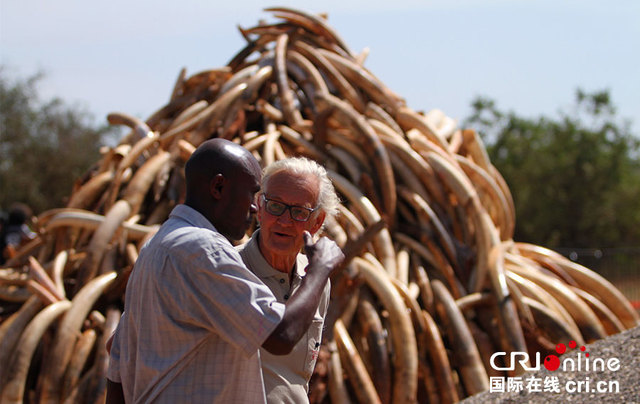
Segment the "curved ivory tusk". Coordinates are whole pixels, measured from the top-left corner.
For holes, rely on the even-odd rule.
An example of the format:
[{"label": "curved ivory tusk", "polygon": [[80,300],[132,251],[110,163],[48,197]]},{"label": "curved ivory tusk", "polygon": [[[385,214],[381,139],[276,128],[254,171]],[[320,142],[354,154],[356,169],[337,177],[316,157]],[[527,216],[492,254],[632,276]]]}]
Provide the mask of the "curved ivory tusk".
[{"label": "curved ivory tusk", "polygon": [[328,152],[340,165],[348,175],[352,183],[358,183],[362,175],[362,171],[356,159],[344,149],[340,147],[336,146],[330,148]]},{"label": "curved ivory tusk", "polygon": [[113,182],[110,187],[105,208],[107,211],[114,204],[120,191],[120,186],[126,179],[126,174],[128,170],[130,170],[134,163],[140,159],[143,153],[144,153],[151,147],[157,143],[159,137],[157,133],[154,132],[151,136],[145,137],[134,144],[131,149],[118,164]]},{"label": "curved ivory tusk", "polygon": [[[497,301],[498,309],[502,321],[502,325],[508,346],[503,346],[504,351],[526,351],[526,344],[513,298],[508,287],[506,274],[504,266],[504,253],[501,245],[497,242],[492,248],[489,254],[489,277],[492,290]],[[497,236],[495,231],[493,235]]]},{"label": "curved ivory tusk", "polygon": [[109,243],[110,243],[118,229],[122,224],[131,214],[131,206],[127,201],[121,199],[113,205],[98,228],[95,231],[87,248],[87,255],[80,268],[77,280],[76,289],[77,291],[98,274],[98,268]]},{"label": "curved ivory tusk", "polygon": [[268,135],[264,147],[262,155],[263,159],[263,164],[265,168],[276,160],[275,151],[275,146],[279,137],[280,137],[280,132],[276,131],[274,125],[268,125]]},{"label": "curved ivory tusk", "polygon": [[334,325],[334,334],[339,354],[340,354],[342,364],[348,376],[348,380],[352,383],[353,390],[361,403],[376,403],[380,404],[381,402],[373,383],[360,356],[351,339],[341,319],[338,319]]},{"label": "curved ivory tusk", "polygon": [[357,257],[353,261],[357,266],[361,275],[385,308],[389,311],[391,341],[395,352],[393,363],[394,367],[394,384],[392,398],[392,403],[414,403],[417,398],[417,371],[418,367],[416,338],[412,322],[402,298],[398,292],[391,284],[391,280],[386,272],[378,270],[370,263],[361,258]]},{"label": "curved ivory tusk", "polygon": [[[399,197],[403,197],[400,190],[403,186],[420,196],[425,201],[432,201],[432,199],[429,195],[426,189],[419,178],[402,160],[398,155],[398,152],[392,148],[388,148],[388,152],[393,169],[396,177],[397,187]],[[403,209],[399,205],[398,209]]]},{"label": "curved ivory tusk", "polygon": [[450,262],[453,266],[457,266],[457,261],[455,247],[451,236],[444,226],[439,218],[427,203],[427,202],[418,195],[407,189],[403,188],[399,190],[400,195],[412,205],[417,213],[421,213],[422,217],[431,224],[437,235]]},{"label": "curved ivory tusk", "polygon": [[[321,74],[315,66],[305,57],[301,54],[294,50],[289,50],[287,53],[287,57],[296,65],[300,67],[306,74],[306,79],[311,82],[314,89],[315,89],[315,93],[319,92],[328,93],[330,92]],[[313,98],[314,94],[307,94],[312,100]]]},{"label": "curved ivory tusk", "polygon": [[546,275],[539,271],[535,271],[518,266],[512,266],[511,271],[537,284],[553,295],[567,310],[576,322],[587,343],[606,337],[606,333],[602,325],[595,314],[586,303],[581,300],[575,293],[570,290],[568,286],[556,278]]},{"label": "curved ivory tusk", "polygon": [[404,101],[395,95],[374,76],[370,71],[345,57],[325,49],[318,48],[318,51],[336,67],[345,77],[359,88],[366,93],[367,96],[381,106],[386,107],[393,111],[403,108]]},{"label": "curved ivory tusk", "polygon": [[[417,177],[428,191],[430,197],[425,198],[425,200],[434,200],[441,205],[449,203],[441,183],[438,179],[433,168],[428,163],[418,152],[414,150],[410,144],[396,136],[381,136],[381,139],[386,146],[397,152],[398,156]],[[380,124],[375,124],[376,128],[380,129]]]},{"label": "curved ivory tusk", "polygon": [[570,289],[580,297],[584,301],[585,301],[594,312],[604,327],[608,335],[616,334],[625,330],[624,325],[606,305],[595,297],[582,289],[575,287],[570,287]]},{"label": "curved ivory tusk", "polygon": [[364,168],[369,169],[371,165],[365,151],[357,144],[355,139],[351,136],[345,136],[344,132],[342,133],[332,130],[327,131],[327,143],[333,146],[339,147],[343,149]]},{"label": "curved ivory tusk", "polygon": [[416,333],[417,336],[421,335],[426,330],[426,324],[423,317],[421,313],[422,311],[416,299],[412,297],[406,285],[403,284],[398,280],[394,278],[391,278],[391,282],[396,288],[398,292],[402,298],[406,306],[410,311]]},{"label": "curved ivory tusk", "polygon": [[395,117],[397,122],[406,133],[410,129],[416,129],[425,136],[428,140],[432,142],[443,150],[448,150],[447,141],[441,137],[439,133],[426,119],[423,115],[421,115],[409,107],[404,106],[397,109]]},{"label": "curved ivory tusk", "polygon": [[79,337],[75,344],[72,357],[65,373],[63,384],[63,391],[68,392],[72,391],[77,385],[80,379],[81,373],[89,359],[89,355],[92,353],[97,337],[97,332],[91,328],[84,331]]},{"label": "curved ivory tusk", "polygon": [[353,54],[345,43],[338,34],[331,26],[327,24],[325,19],[316,16],[296,9],[284,7],[272,7],[264,9],[267,11],[274,12],[275,16],[282,18],[293,23],[299,24],[310,31],[327,38],[331,42],[335,43],[349,55]]},{"label": "curved ivory tusk", "polygon": [[473,338],[465,319],[449,292],[442,282],[434,279],[431,283],[436,301],[436,306],[440,318],[445,324],[446,333],[452,346],[456,347],[454,354],[459,365],[458,370],[466,390],[470,396],[489,389],[489,379],[481,360],[477,345]]},{"label": "curved ivory tusk", "polygon": [[523,293],[523,297],[529,297],[548,307],[567,327],[571,331],[571,335],[575,336],[574,340],[584,342],[582,335],[575,321],[567,311],[558,301],[555,297],[539,286],[535,283],[514,273],[508,269],[507,272],[507,276],[519,286]]},{"label": "curved ivory tusk", "polygon": [[379,121],[383,123],[390,128],[396,133],[400,136],[404,138],[404,133],[402,129],[389,113],[383,108],[379,105],[372,102],[368,102],[366,107],[365,114],[367,117],[372,118]]},{"label": "curved ivory tusk", "polygon": [[184,87],[187,69],[184,66],[180,71],[177,78],[172,91],[170,98],[169,97],[170,102],[178,98],[178,96],[182,94],[184,90]]},{"label": "curved ivory tusk", "polygon": [[64,297],[66,296],[66,292],[64,286],[64,279],[63,281],[64,273],[64,269],[66,265],[69,255],[68,251],[64,250],[58,253],[54,259],[52,270],[52,279],[54,283],[55,287],[60,295]]},{"label": "curved ivory tusk", "polygon": [[241,83],[229,90],[223,95],[193,117],[161,134],[159,140],[162,147],[166,147],[173,142],[175,137],[187,131],[198,128],[200,134],[197,139],[189,139],[193,144],[197,146],[205,139],[202,139],[204,131],[210,134],[211,130],[210,126],[215,126],[218,119],[237,98],[241,96],[247,87],[247,83]]},{"label": "curved ivory tusk", "polygon": [[16,253],[16,255],[6,261],[4,265],[6,267],[15,267],[21,264],[28,255],[34,253],[46,243],[42,236],[38,236],[21,247]]},{"label": "curved ivory tusk", "polygon": [[[61,211],[51,218],[47,223],[45,231],[49,232],[56,228],[65,226],[78,227],[84,228],[90,230],[97,230],[105,220],[105,216],[86,211],[68,211],[70,212]],[[120,225],[126,231],[129,238],[133,240],[139,240],[151,233],[157,230],[157,226],[148,226],[124,222]]]},{"label": "curved ivory tusk", "polygon": [[341,98],[347,100],[359,112],[365,112],[365,105],[357,91],[352,85],[329,60],[325,57],[315,48],[303,41],[297,40],[293,42],[293,48],[297,50],[315,64],[317,68],[323,72],[332,86],[335,87],[335,92],[331,92]]},{"label": "curved ivory tusk", "polygon": [[26,281],[20,285],[14,284],[4,285],[0,285],[0,300],[8,302],[17,303],[23,303],[29,299],[33,294],[33,293],[26,288]]},{"label": "curved ivory tusk", "polygon": [[536,331],[538,332],[543,331],[549,338],[552,343],[556,344],[562,342],[575,341],[582,346],[584,342],[581,335],[576,335],[558,315],[543,304],[533,299],[524,296],[523,301],[529,308],[533,314],[537,327]]},{"label": "curved ivory tusk", "polygon": [[51,293],[56,300],[61,300],[65,299],[65,294],[63,289],[62,294],[57,286],[37,260],[33,256],[29,256],[28,259],[29,260],[30,274],[31,278],[44,287],[47,291]]},{"label": "curved ivory tusk", "polygon": [[88,282],[72,299],[72,305],[69,309],[59,325],[52,344],[52,348],[45,362],[42,381],[42,391],[41,400],[45,402],[61,401],[63,376],[71,357],[74,346],[81,327],[87,315],[91,310],[95,302],[116,277],[115,271],[97,277]]},{"label": "curved ivory tusk", "polygon": [[396,279],[403,285],[408,286],[409,282],[410,254],[408,248],[404,247],[399,249],[398,250],[396,255],[397,269],[397,275]]},{"label": "curved ivory tusk", "polygon": [[4,384],[5,378],[9,376],[7,363],[9,363],[10,355],[14,352],[15,346],[24,330],[27,325],[40,310],[43,306],[42,301],[36,296],[31,296],[21,307],[18,311],[14,313],[0,324],[0,363],[3,364],[0,368],[0,386]]},{"label": "curved ivory tusk", "polygon": [[49,305],[42,310],[33,318],[25,329],[13,353],[13,359],[8,363],[9,373],[10,376],[2,392],[2,397],[0,401],[4,403],[22,403],[27,375],[32,358],[42,336],[49,327],[58,317],[66,312],[71,306],[71,302],[67,300],[60,300]]},{"label": "curved ivory tusk", "polygon": [[[85,396],[95,398],[95,402],[103,402],[106,398],[106,387],[107,381],[106,376],[109,360],[109,355],[106,349],[106,342],[115,330],[121,315],[120,310],[110,307],[107,311],[106,321],[102,329],[102,333],[98,339],[97,344],[97,351],[93,362],[91,379],[84,393]],[[72,391],[63,391],[63,397],[72,394]]]},{"label": "curved ivory tusk", "polygon": [[259,71],[260,66],[256,64],[251,64],[241,69],[234,73],[232,77],[227,80],[221,87],[217,96],[219,97],[224,94],[228,91],[233,87],[241,83],[245,83]]},{"label": "curved ivory tusk", "polygon": [[198,114],[206,108],[209,104],[204,100],[199,100],[188,107],[181,112],[171,123],[166,130],[170,130],[176,127],[192,118]]},{"label": "curved ivory tusk", "polygon": [[120,143],[134,143],[143,138],[152,135],[152,132],[148,125],[143,121],[131,115],[119,112],[116,112],[108,114],[107,119],[111,125],[125,125],[133,129],[133,132],[125,137]]},{"label": "curved ivory tusk", "polygon": [[387,348],[386,333],[384,329],[379,315],[374,306],[374,301],[371,294],[365,294],[359,300],[356,312],[356,317],[368,344],[370,360],[370,373],[379,397],[382,403],[390,403],[391,395],[391,366],[389,360],[389,353]]},{"label": "curved ivory tusk", "polygon": [[335,341],[328,341],[328,348],[330,352],[330,359],[328,377],[328,385],[329,395],[332,403],[341,404],[351,404],[350,397],[344,381],[344,374],[340,358]]},{"label": "curved ivory tusk", "polygon": [[157,173],[168,163],[171,157],[171,153],[164,151],[160,151],[144,163],[136,172],[128,185],[124,191],[122,199],[128,202],[131,208],[131,212],[127,218],[137,214],[148,191],[153,183]]},{"label": "curved ivory tusk", "polygon": [[455,384],[452,375],[452,369],[442,339],[441,335],[435,322],[429,313],[423,310],[422,312],[427,328],[424,334],[424,339],[431,362],[432,368],[436,377],[440,399],[442,404],[449,403],[455,403],[459,401]]},{"label": "curved ivory tusk", "polygon": [[537,254],[543,255],[551,258],[557,263],[584,289],[588,292],[600,298],[603,303],[621,320],[625,327],[630,328],[640,325],[640,316],[636,310],[632,307],[629,301],[615,286],[598,274],[591,270],[573,262],[561,255],[546,248],[524,243],[516,243],[516,247],[522,254],[526,254],[530,256]]},{"label": "curved ivory tusk", "polygon": [[67,207],[72,208],[87,209],[96,201],[107,186],[114,178],[114,173],[112,170],[108,170],[97,175],[92,178],[84,184],[75,192],[71,196]]},{"label": "curved ivory tusk", "polygon": [[308,156],[314,160],[322,162],[327,160],[327,156],[325,152],[319,149],[312,143],[303,138],[301,134],[288,126],[284,125],[278,125],[277,130],[281,133],[281,137],[293,144],[297,151],[301,154]]},{"label": "curved ivory tusk", "polygon": [[[347,103],[329,94],[319,94],[316,100],[326,104],[326,108],[335,108],[341,112],[349,121],[354,128],[361,136],[363,146],[373,160],[373,164],[380,183],[380,193],[382,197],[385,211],[388,220],[392,220],[395,216],[396,202],[396,188],[390,161],[387,152],[379,138],[367,120]],[[321,110],[325,108],[320,107]]]},{"label": "curved ivory tusk", "polygon": [[456,154],[456,159],[464,172],[470,179],[478,191],[479,197],[483,199],[483,204],[490,214],[500,231],[501,240],[508,240],[513,238],[513,234],[515,227],[515,223],[510,220],[508,203],[493,177],[479,166]]},{"label": "curved ivory tusk", "polygon": [[275,50],[275,68],[276,80],[278,87],[278,93],[280,97],[284,118],[290,125],[295,127],[301,123],[302,119],[300,112],[294,105],[294,95],[288,83],[286,64],[286,51],[288,40],[288,34],[281,34],[277,40]]},{"label": "curved ivory tusk", "polygon": [[[337,190],[344,194],[354,207],[361,215],[364,218],[367,225],[371,225],[381,220],[381,217],[371,202],[354,186],[343,177],[331,170],[327,170],[328,176],[332,181]],[[391,237],[387,229],[384,229],[377,233],[373,241],[376,254],[380,261],[391,276],[395,278],[396,270],[395,254],[391,240]]]}]

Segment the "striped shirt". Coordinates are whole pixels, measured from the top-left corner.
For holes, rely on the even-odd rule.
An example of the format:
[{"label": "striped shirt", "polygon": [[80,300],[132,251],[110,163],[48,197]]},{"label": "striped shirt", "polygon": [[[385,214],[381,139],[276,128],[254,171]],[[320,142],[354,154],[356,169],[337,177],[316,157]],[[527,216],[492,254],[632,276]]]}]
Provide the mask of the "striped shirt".
[{"label": "striped shirt", "polygon": [[264,383],[262,376],[259,348],[281,320],[284,313],[284,305],[276,301],[271,291],[252,273],[245,267],[239,255],[228,240],[220,234],[204,216],[186,205],[178,205],[154,237],[141,250],[127,285],[124,312],[114,337],[107,377],[112,381],[121,383],[127,402],[143,403],[152,402],[165,403],[188,402],[199,403],[265,403]]}]

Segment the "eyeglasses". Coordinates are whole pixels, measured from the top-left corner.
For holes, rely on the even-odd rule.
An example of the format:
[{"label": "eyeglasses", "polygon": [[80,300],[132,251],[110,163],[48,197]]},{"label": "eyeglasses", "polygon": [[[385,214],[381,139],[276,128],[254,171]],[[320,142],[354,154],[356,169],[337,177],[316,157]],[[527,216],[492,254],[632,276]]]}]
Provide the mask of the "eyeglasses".
[{"label": "eyeglasses", "polygon": [[308,221],[312,213],[316,211],[319,208],[317,207],[313,209],[305,207],[290,205],[277,201],[268,198],[262,193],[262,197],[265,203],[265,210],[270,214],[276,216],[280,216],[287,210],[289,210],[292,219],[300,222],[304,222]]}]

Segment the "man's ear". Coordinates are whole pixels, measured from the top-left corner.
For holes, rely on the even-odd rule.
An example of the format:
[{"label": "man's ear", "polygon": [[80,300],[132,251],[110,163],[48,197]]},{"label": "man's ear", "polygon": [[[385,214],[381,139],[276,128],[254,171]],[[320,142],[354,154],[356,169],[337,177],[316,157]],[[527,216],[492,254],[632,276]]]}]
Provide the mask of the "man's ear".
[{"label": "man's ear", "polygon": [[320,212],[314,220],[313,218],[313,223],[310,229],[309,228],[309,232],[313,235],[321,228],[324,222],[326,216],[326,212]]},{"label": "man's ear", "polygon": [[218,200],[222,198],[222,194],[224,187],[226,184],[226,180],[222,174],[218,174],[213,177],[209,184],[210,188],[209,190],[211,195],[214,199],[218,199]]}]

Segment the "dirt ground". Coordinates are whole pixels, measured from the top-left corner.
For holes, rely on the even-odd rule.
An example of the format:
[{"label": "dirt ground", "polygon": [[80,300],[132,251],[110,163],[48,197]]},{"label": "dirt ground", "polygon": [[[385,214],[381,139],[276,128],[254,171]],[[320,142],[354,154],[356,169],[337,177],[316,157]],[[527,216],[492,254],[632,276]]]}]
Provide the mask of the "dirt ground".
[{"label": "dirt ground", "polygon": [[[640,326],[584,346],[589,354],[590,369],[586,371],[586,360],[583,353],[581,370],[570,371],[568,362],[564,371],[562,366],[554,371],[549,371],[543,365],[541,370],[529,372],[522,375],[522,391],[509,391],[506,386],[508,380],[505,380],[505,392],[500,392],[499,380],[492,389],[461,401],[462,404],[509,403],[612,403],[620,404],[640,403]],[[559,357],[561,364],[567,358],[577,358],[579,346],[573,350],[569,350]],[[615,366],[612,358],[619,358],[619,366]],[[594,372],[593,363],[600,365]],[[550,391],[555,383],[556,392]],[[598,358],[603,358],[600,362],[593,362]],[[545,380],[550,383],[544,388]],[[528,384],[530,380],[534,384]]]}]

